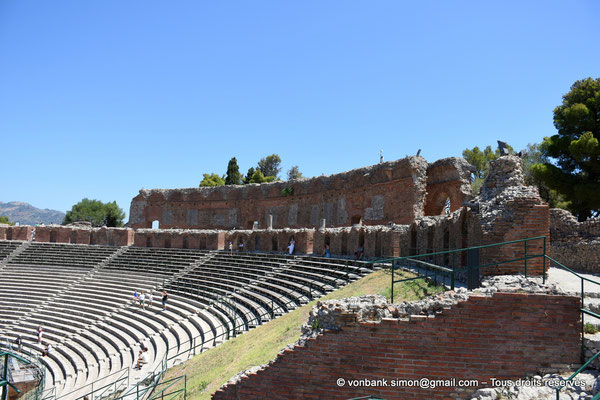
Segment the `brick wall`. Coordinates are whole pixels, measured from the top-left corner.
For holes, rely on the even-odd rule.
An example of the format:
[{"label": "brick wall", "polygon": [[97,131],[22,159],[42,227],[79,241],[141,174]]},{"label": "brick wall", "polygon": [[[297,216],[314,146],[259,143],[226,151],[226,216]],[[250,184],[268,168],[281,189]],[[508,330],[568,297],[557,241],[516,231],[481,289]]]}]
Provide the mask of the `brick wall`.
[{"label": "brick wall", "polygon": [[510,293],[497,293],[492,297],[474,296],[433,317],[413,317],[409,320],[385,319],[378,323],[356,323],[356,315],[347,315],[346,326],[337,332],[327,332],[279,355],[268,367],[223,388],[213,395],[214,400],[277,398],[296,399],[345,399],[362,396],[373,395],[389,399],[435,399],[468,398],[468,392],[459,392],[453,387],[441,387],[434,389],[370,387],[364,388],[338,387],[336,379],[419,379],[425,377],[433,379],[474,379],[488,383],[490,378],[505,379],[524,378],[554,364],[575,364],[579,362],[579,297]]},{"label": "brick wall", "polygon": [[[549,225],[549,209],[548,205],[535,198],[518,198],[509,202],[503,218],[497,218],[492,229],[483,234],[483,244],[490,244],[542,236],[547,236],[546,246],[548,251],[550,230]],[[486,264],[513,258],[524,258],[526,250],[528,256],[543,254],[544,240],[527,241],[527,251],[524,243],[519,243],[486,249],[482,252],[481,261]],[[514,262],[487,267],[481,270],[482,275],[490,275],[524,273],[525,269],[525,261]],[[541,275],[543,271],[544,261],[541,257],[527,260],[527,274]]]},{"label": "brick wall", "polygon": [[[432,164],[432,176],[428,176],[428,164],[423,157],[408,157],[397,161],[383,163],[338,174],[286,182],[244,185],[230,185],[210,188],[166,189],[142,190],[131,202],[129,225],[134,228],[150,228],[155,220],[160,221],[160,228],[201,229],[251,229],[255,220],[261,229],[268,228],[267,221],[270,214],[273,218],[273,228],[319,228],[321,219],[326,219],[328,227],[350,226],[360,221],[367,225],[381,225],[392,221],[398,224],[409,224],[424,213],[425,200],[429,186],[436,199],[429,200],[431,210],[436,209],[437,196],[451,196],[453,210],[459,208],[470,192],[469,186],[463,184],[469,173],[465,161],[457,158],[446,159]],[[284,190],[293,189],[293,194],[283,194]]]}]

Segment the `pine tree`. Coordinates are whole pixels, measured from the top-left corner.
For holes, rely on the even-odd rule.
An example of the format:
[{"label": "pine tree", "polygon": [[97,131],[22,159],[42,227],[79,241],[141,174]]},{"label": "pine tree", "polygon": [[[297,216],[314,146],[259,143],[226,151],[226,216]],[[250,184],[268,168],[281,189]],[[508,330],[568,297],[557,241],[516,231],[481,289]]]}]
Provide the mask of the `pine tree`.
[{"label": "pine tree", "polygon": [[228,164],[225,182],[226,185],[238,185],[242,184],[242,179],[241,175],[239,171],[239,167],[237,163],[237,158],[233,157]]}]

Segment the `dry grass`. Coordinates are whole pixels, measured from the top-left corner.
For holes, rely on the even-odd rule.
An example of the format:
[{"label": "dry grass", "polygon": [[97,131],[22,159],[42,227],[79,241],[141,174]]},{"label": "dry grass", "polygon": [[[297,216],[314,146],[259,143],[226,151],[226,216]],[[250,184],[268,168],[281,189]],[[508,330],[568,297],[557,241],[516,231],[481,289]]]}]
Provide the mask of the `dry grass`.
[{"label": "dry grass", "polygon": [[[203,353],[184,363],[169,370],[165,379],[169,379],[183,374],[187,375],[187,398],[194,400],[210,399],[211,394],[238,372],[253,366],[264,364],[275,358],[282,348],[297,341],[300,335],[300,326],[308,320],[308,315],[317,300],[308,304],[250,331],[243,334]],[[380,270],[329,294],[320,299],[321,300],[358,296],[368,294],[382,294],[389,298],[390,287],[390,272],[386,270]],[[429,285],[421,279],[394,284],[395,302],[406,300],[416,300],[442,290]],[[414,276],[407,273],[402,273],[407,277]],[[399,279],[398,272],[394,278]]]}]

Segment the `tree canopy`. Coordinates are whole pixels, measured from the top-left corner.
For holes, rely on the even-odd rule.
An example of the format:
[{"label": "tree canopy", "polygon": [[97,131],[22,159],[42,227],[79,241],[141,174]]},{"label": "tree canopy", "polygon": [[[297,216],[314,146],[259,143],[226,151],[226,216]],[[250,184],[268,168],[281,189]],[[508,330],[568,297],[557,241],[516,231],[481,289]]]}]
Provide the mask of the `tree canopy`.
[{"label": "tree canopy", "polygon": [[299,179],[303,177],[302,173],[299,171],[299,167],[296,165],[290,168],[287,173],[288,179],[289,180]]},{"label": "tree canopy", "polygon": [[123,226],[123,221],[125,217],[124,211],[117,205],[116,201],[105,203],[98,200],[92,200],[85,198],[73,206],[70,211],[67,211],[62,224],[67,224],[79,221],[88,221],[95,227],[107,226],[108,227],[119,227]]},{"label": "tree canopy", "polygon": [[592,216],[600,216],[600,79],[587,78],[575,82],[568,93],[563,96],[562,104],[554,109],[554,124],[558,133],[550,137],[545,137],[540,150],[548,160],[535,164],[532,168],[536,177],[551,189],[555,190],[569,202],[568,207],[582,221]]},{"label": "tree canopy", "polygon": [[219,175],[215,173],[210,173],[212,174],[203,174],[203,179],[200,184],[200,187],[207,187],[220,186],[225,185],[225,181],[224,177],[220,176]]},{"label": "tree canopy", "polygon": [[0,216],[0,224],[3,224],[14,225],[14,223],[11,223],[8,216]]},{"label": "tree canopy", "polygon": [[261,159],[258,163],[258,168],[262,173],[265,177],[272,176],[276,179],[278,175],[281,170],[280,163],[281,165],[281,160],[280,156],[276,154],[271,155]]},{"label": "tree canopy", "polygon": [[264,176],[261,170],[255,170],[252,176],[248,182],[249,183],[263,183],[275,181],[277,179],[273,176]]},{"label": "tree canopy", "polygon": [[242,177],[240,173],[239,168],[236,157],[233,157],[228,164],[225,182],[226,185],[240,185],[242,182]]}]

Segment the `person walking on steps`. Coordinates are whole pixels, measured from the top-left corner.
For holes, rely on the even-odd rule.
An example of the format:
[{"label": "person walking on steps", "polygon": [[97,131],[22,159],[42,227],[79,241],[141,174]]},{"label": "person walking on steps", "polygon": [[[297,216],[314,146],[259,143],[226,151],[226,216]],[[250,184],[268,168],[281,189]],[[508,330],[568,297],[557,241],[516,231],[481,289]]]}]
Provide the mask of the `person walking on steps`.
[{"label": "person walking on steps", "polygon": [[38,343],[41,344],[42,342],[43,335],[43,331],[42,326],[38,326],[37,333]]},{"label": "person walking on steps", "polygon": [[162,307],[163,307],[162,311],[166,311],[167,307],[167,305],[168,295],[166,290],[165,289],[162,293]]}]

